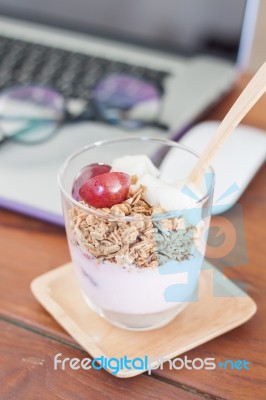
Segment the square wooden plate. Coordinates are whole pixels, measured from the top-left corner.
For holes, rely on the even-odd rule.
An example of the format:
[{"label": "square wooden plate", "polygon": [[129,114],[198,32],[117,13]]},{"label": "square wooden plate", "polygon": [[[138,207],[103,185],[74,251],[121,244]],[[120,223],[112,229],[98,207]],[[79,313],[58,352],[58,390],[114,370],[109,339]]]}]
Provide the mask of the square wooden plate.
[{"label": "square wooden plate", "polygon": [[[203,269],[200,274],[199,285],[199,300],[190,304],[168,325],[159,329],[143,332],[128,331],[112,326],[88,307],[80,292],[73,265],[70,263],[57,268],[34,279],[31,285],[32,292],[42,305],[55,319],[93,358],[104,356],[108,359],[112,357],[120,358],[126,356],[130,359],[137,357],[160,357],[173,358],[214,338],[242,324],[252,317],[256,311],[256,303],[229,280],[216,270],[216,293],[222,293],[227,297],[219,297],[213,296],[213,269]],[[122,378],[128,378],[144,372],[144,370],[130,369],[132,370],[122,369],[115,376]]]}]

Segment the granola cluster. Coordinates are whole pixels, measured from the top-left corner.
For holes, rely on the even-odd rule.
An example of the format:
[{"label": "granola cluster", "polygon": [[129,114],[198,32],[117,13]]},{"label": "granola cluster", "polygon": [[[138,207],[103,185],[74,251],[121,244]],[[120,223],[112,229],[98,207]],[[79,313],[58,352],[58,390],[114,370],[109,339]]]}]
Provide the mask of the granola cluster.
[{"label": "granola cluster", "polygon": [[[140,267],[157,267],[172,259],[180,261],[190,258],[196,229],[194,226],[186,226],[182,217],[162,219],[157,218],[157,216],[164,212],[163,208],[150,206],[143,198],[143,194],[145,190],[144,186],[137,187],[133,177],[128,197],[123,203],[115,205],[110,208],[102,208],[101,211],[107,213],[110,218],[105,218],[99,217],[91,213],[85,212],[80,208],[76,207],[69,210],[70,225],[73,232],[75,244],[100,262],[105,261],[122,265],[127,264],[134,264]],[[124,220],[125,216],[135,217],[131,220]],[[146,218],[155,216],[156,215],[156,219]]]}]

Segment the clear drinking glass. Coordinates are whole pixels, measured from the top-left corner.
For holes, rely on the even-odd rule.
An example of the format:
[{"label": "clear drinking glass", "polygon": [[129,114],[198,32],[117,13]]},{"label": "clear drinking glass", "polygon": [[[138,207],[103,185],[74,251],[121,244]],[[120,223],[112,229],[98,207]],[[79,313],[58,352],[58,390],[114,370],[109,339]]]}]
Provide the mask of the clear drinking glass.
[{"label": "clear drinking glass", "polygon": [[[147,330],[164,326],[183,310],[190,301],[196,301],[198,277],[203,262],[211,209],[214,184],[214,174],[211,166],[196,188],[187,187],[184,183],[180,186],[188,201],[188,207],[177,207],[168,213],[157,213],[152,216],[111,214],[100,209],[96,210],[73,199],[72,194],[73,183],[80,170],[89,164],[96,163],[110,164],[116,158],[128,155],[146,154],[161,171],[161,177],[164,181],[172,183],[186,178],[197,160],[198,155],[189,149],[171,141],[152,138],[135,137],[98,142],[89,145],[71,155],[60,169],[59,177],[68,243],[82,293],[86,301],[92,309],[112,324],[122,328],[134,330]],[[172,164],[165,169],[166,155],[170,152],[174,153],[174,157],[170,157]],[[104,261],[98,251],[99,245],[105,255]],[[94,238],[94,246],[87,238]],[[110,233],[120,231],[119,235]],[[109,234],[104,233],[106,228]]]}]

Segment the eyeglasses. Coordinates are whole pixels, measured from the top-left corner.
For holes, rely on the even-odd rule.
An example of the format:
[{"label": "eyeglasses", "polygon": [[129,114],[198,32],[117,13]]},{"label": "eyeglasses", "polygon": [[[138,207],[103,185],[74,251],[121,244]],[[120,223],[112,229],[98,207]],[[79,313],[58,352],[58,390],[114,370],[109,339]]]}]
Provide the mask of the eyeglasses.
[{"label": "eyeglasses", "polygon": [[168,127],[158,121],[162,95],[161,90],[152,83],[127,74],[111,74],[98,81],[90,94],[90,101],[83,103],[82,110],[77,113],[70,109],[70,103],[58,92],[50,87],[38,85],[16,86],[3,91],[0,95],[0,142],[7,140],[14,140],[23,144],[35,144],[45,141],[54,135],[63,124],[82,121],[99,121],[120,126],[127,129],[136,129],[147,126],[152,126],[166,130]]}]

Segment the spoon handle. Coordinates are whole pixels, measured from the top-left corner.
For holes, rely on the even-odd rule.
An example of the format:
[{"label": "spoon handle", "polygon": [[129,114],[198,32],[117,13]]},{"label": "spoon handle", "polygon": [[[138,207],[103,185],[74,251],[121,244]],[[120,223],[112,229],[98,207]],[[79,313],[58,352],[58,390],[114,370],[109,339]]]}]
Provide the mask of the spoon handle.
[{"label": "spoon handle", "polygon": [[260,68],[251,80],[233,105],[220,124],[216,133],[205,150],[200,157],[195,165],[188,178],[188,181],[197,185],[208,168],[217,152],[224,142],[241,121],[244,117],[266,91],[266,61]]}]

